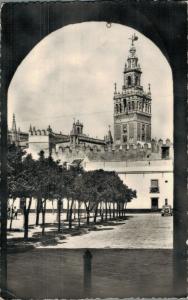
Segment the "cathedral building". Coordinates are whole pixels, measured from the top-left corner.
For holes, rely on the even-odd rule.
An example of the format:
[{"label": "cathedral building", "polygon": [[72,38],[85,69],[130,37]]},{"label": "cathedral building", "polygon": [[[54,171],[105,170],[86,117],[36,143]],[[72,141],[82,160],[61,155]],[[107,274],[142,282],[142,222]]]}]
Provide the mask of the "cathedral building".
[{"label": "cathedral building", "polygon": [[125,65],[123,75],[123,84],[121,93],[117,92],[117,88],[115,83],[114,100],[114,141],[115,145],[120,145],[135,144],[140,143],[151,142],[151,104],[152,100],[151,98],[150,83],[147,92],[145,92],[141,83],[141,77],[142,73],[140,65],[138,62],[138,58],[136,54],[136,49],[134,43],[137,38],[135,35],[132,38],[132,43],[127,60],[127,62]]}]

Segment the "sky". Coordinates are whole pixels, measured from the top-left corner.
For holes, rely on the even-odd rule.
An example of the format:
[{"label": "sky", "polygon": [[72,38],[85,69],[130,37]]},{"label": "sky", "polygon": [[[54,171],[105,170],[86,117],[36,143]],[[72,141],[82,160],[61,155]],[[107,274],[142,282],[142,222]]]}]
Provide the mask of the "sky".
[{"label": "sky", "polygon": [[34,47],[19,66],[11,82],[8,93],[8,125],[11,126],[13,112],[16,116],[17,126],[23,131],[28,131],[30,124],[40,129],[45,129],[50,124],[54,132],[70,133],[74,118],[81,121],[84,125],[84,133],[94,137],[104,138],[110,125],[113,132],[113,103],[114,83],[117,82],[117,90],[121,92],[123,81],[123,69],[128,56],[131,43],[130,38],[134,33],[139,37],[135,43],[136,51],[142,71],[141,83],[147,92],[149,82],[151,84],[152,102],[152,138],[173,138],[173,86],[171,69],[165,57],[154,43],[139,32],[129,27],[113,23],[108,29],[105,22],[85,22],[64,27],[50,34]]}]

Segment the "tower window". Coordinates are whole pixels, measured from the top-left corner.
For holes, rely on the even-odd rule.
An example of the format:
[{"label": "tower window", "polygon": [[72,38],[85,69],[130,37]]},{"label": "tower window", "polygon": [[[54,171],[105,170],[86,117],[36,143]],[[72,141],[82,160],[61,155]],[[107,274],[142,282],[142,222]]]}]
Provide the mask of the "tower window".
[{"label": "tower window", "polygon": [[125,110],[127,103],[126,104],[126,99],[123,100],[124,104],[124,110]]},{"label": "tower window", "polygon": [[132,109],[135,110],[135,104],[136,103],[132,102]]},{"label": "tower window", "polygon": [[136,75],[135,80],[135,85],[138,85],[138,77]]},{"label": "tower window", "polygon": [[127,124],[123,124],[123,132],[126,133],[127,133]]},{"label": "tower window", "polygon": [[129,87],[132,83],[131,76],[128,76],[127,81]]},{"label": "tower window", "polygon": [[146,140],[149,141],[150,139],[150,129],[149,125],[146,125]]},{"label": "tower window", "polygon": [[143,123],[142,128],[142,141],[145,141],[145,125]]},{"label": "tower window", "polygon": [[135,124],[131,123],[129,125],[129,136],[130,140],[132,138],[134,138],[134,125]]},{"label": "tower window", "polygon": [[121,114],[122,110],[122,106],[120,102],[119,107],[119,111]]},{"label": "tower window", "polygon": [[116,126],[115,124],[114,132],[115,130],[115,134],[114,137],[115,135],[115,140],[120,140],[121,134],[121,128],[119,124],[117,124]]},{"label": "tower window", "polygon": [[118,113],[119,109],[118,108],[118,104],[116,104],[116,113]]},{"label": "tower window", "polygon": [[138,140],[140,140],[141,134],[140,130],[141,132],[141,124],[139,122],[137,125],[137,132]]},{"label": "tower window", "polygon": [[127,141],[127,135],[123,135],[123,143],[126,143]]}]

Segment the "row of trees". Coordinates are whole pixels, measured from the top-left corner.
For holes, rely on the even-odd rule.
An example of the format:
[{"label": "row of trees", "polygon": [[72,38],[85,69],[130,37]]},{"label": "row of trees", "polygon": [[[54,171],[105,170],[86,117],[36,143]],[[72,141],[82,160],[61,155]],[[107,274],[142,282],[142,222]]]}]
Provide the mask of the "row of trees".
[{"label": "row of trees", "polygon": [[[67,219],[69,228],[72,228],[73,212],[73,208],[76,203],[77,209],[77,215],[78,227],[80,227],[81,221],[81,212],[84,206],[86,214],[86,224],[89,225],[92,217],[95,224],[100,217],[101,221],[113,218],[124,216],[127,203],[136,197],[136,192],[126,186],[115,172],[108,172],[101,170],[90,171],[86,172],[78,165],[71,166],[68,170],[65,165],[60,165],[59,161],[54,161],[52,157],[45,158],[43,150],[40,152],[38,160],[34,160],[30,154],[26,155],[24,151],[14,145],[10,145],[8,151],[8,188],[9,198],[13,199],[12,206],[16,198],[20,198],[23,204],[24,224],[24,238],[28,239],[28,233],[29,215],[33,199],[37,200],[36,215],[36,225],[39,225],[39,215],[42,214],[42,234],[45,234],[45,220],[47,200],[53,201],[57,201],[57,208],[58,232],[62,231],[62,216],[63,206],[65,199],[68,204],[67,211]],[[11,215],[10,229],[12,225],[12,217]]]}]

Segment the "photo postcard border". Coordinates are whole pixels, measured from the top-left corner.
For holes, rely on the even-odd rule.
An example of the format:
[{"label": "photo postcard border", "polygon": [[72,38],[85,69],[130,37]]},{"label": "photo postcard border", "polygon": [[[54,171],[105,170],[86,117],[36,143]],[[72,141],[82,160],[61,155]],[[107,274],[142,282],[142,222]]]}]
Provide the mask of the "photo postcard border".
[{"label": "photo postcard border", "polygon": [[[0,194],[1,214],[1,276],[2,298],[6,289],[6,280],[7,276],[6,269],[6,251],[7,253],[6,234],[7,188],[6,169],[7,129],[7,93],[9,84],[18,65],[33,47],[51,32],[69,24],[91,21],[104,21],[108,23],[117,23],[131,27],[139,31],[155,43],[161,50],[169,62],[172,69],[173,76],[174,106],[174,228],[174,253],[173,257],[174,275],[174,296],[179,297],[185,297],[187,294],[187,270],[186,272],[187,252],[186,244],[187,236],[187,205],[187,132],[187,121],[186,117],[187,107],[187,2],[179,2],[169,1],[165,2],[155,1],[123,1],[119,0],[109,1],[78,1],[49,2],[18,2],[6,3],[2,6],[1,13],[2,32],[1,47],[1,96],[0,104],[1,118],[0,122],[1,136],[0,146],[1,168]],[[18,28],[14,25],[19,21],[24,23],[24,18],[35,13],[34,22],[30,28],[25,28],[23,25]],[[14,41],[21,39],[25,33],[28,34],[24,45],[20,46]],[[19,6],[19,13],[15,13],[15,6]],[[37,8],[41,12],[36,14]],[[137,17],[139,14],[139,21]]]}]

